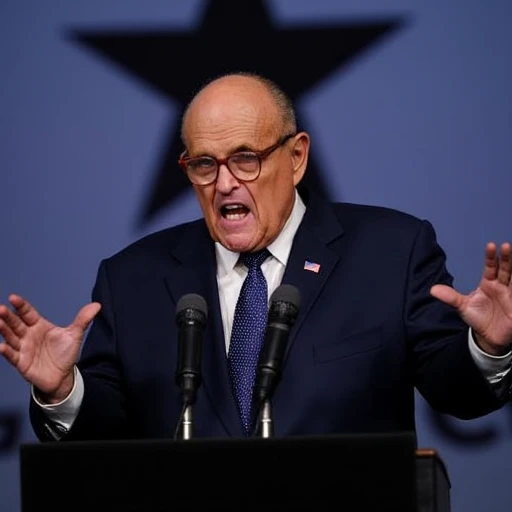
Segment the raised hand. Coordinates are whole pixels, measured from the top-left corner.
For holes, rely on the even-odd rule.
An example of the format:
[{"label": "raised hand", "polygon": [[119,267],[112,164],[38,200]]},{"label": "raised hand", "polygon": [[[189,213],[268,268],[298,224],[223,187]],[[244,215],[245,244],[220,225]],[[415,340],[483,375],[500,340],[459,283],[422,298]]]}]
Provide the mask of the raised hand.
[{"label": "raised hand", "polygon": [[12,295],[8,297],[12,308],[0,304],[0,335],[4,338],[4,342],[0,343],[0,352],[19,372],[28,382],[35,386],[42,397],[49,403],[56,403],[64,399],[71,391],[74,381],[74,365],[77,360],[84,334],[87,328],[100,309],[100,304],[92,303],[85,305],[79,312],[71,324],[66,327],[60,327],[53,324],[40,315],[28,301],[17,295]]},{"label": "raised hand", "polygon": [[483,274],[478,287],[468,295],[463,295],[452,288],[444,285],[436,285],[432,287],[431,294],[438,299],[456,308],[465,323],[473,329],[477,342],[483,350],[492,355],[501,355],[512,349],[512,249],[509,243],[502,244],[499,253],[496,244],[488,243],[485,250],[485,264]]}]

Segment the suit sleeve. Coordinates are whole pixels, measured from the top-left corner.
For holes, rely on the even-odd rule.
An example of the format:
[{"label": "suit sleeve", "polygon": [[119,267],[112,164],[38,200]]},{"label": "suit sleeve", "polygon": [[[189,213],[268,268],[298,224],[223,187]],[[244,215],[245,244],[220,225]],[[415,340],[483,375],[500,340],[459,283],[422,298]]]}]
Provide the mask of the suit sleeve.
[{"label": "suit sleeve", "polygon": [[482,416],[500,408],[507,399],[509,386],[505,386],[506,393],[497,394],[476,364],[470,353],[468,342],[468,327],[462,320],[455,309],[441,302],[430,295],[430,288],[435,284],[453,285],[453,279],[446,267],[445,253],[437,242],[435,233],[430,223],[423,221],[417,234],[409,260],[404,313],[404,321],[409,348],[413,362],[415,386],[430,405],[439,412],[449,414],[462,419],[468,419]]}]

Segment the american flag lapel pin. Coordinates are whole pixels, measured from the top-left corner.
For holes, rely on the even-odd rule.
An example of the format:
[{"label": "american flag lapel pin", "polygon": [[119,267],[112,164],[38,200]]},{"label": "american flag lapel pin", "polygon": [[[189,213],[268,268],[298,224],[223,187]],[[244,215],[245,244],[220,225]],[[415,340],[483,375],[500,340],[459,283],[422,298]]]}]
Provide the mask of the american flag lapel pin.
[{"label": "american flag lapel pin", "polygon": [[320,269],[320,264],[307,260],[305,260],[304,266],[304,270],[311,271],[317,273],[319,273]]}]

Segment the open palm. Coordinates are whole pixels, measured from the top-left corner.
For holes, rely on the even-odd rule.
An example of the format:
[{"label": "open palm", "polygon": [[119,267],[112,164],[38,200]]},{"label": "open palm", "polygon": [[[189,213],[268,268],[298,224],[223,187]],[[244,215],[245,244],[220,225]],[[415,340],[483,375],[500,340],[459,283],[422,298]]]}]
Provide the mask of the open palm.
[{"label": "open palm", "polygon": [[507,243],[501,245],[501,255],[499,255],[495,244],[489,243],[486,248],[484,273],[477,288],[468,295],[461,294],[452,288],[444,285],[435,285],[431,291],[433,296],[457,309],[462,319],[472,328],[478,339],[479,344],[493,355],[498,355],[507,351],[512,343],[512,252],[511,245]]},{"label": "open palm", "polygon": [[20,296],[12,295],[8,299],[14,310],[0,304],[0,333],[5,341],[0,344],[0,352],[19,372],[25,379],[33,385],[43,394],[51,397],[53,402],[64,398],[71,389],[73,381],[73,368],[78,356],[85,331],[101,306],[97,303],[91,303],[83,307],[69,326],[65,327],[56,326],[41,316],[31,304]]}]

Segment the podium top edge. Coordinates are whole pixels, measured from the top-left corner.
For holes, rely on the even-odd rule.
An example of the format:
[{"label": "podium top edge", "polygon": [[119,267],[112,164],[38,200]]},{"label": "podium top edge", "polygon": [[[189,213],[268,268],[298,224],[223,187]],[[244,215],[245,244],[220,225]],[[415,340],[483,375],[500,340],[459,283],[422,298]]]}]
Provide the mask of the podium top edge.
[{"label": "podium top edge", "polygon": [[191,443],[198,444],[209,444],[215,442],[228,442],[233,441],[245,443],[281,443],[292,444],[318,442],[341,441],[345,443],[350,441],[359,442],[371,441],[384,442],[394,441],[407,444],[416,450],[416,438],[413,432],[403,431],[405,432],[361,433],[343,433],[337,434],[303,435],[276,436],[268,438],[256,437],[196,437],[188,440],[167,438],[138,438],[116,439],[96,439],[49,441],[34,441],[20,444],[20,449],[30,449],[34,447],[57,446],[65,447],[66,446],[85,447],[93,445],[126,446],[127,442],[142,445],[177,444],[187,445]]}]

